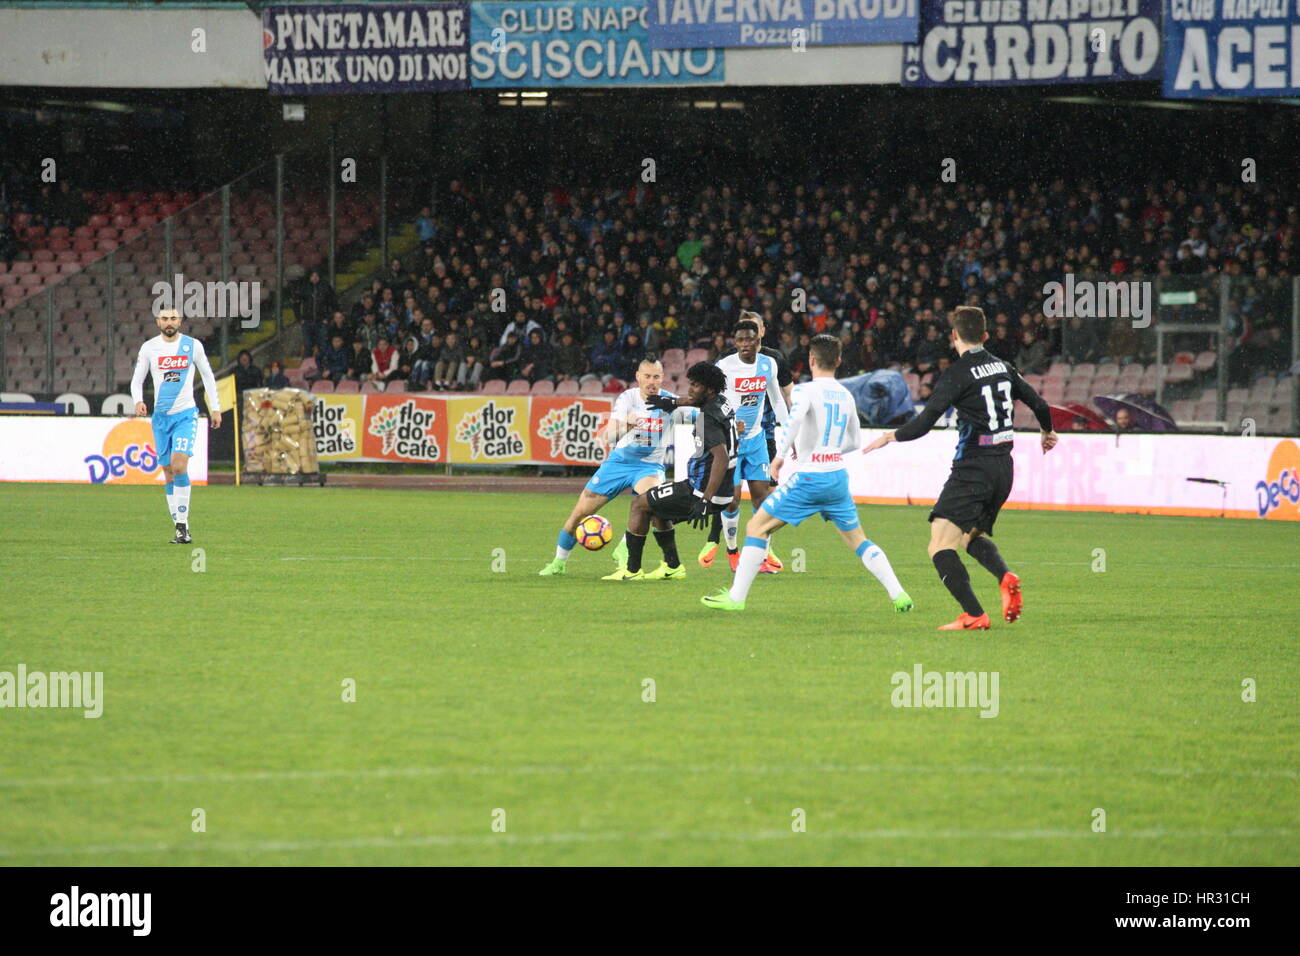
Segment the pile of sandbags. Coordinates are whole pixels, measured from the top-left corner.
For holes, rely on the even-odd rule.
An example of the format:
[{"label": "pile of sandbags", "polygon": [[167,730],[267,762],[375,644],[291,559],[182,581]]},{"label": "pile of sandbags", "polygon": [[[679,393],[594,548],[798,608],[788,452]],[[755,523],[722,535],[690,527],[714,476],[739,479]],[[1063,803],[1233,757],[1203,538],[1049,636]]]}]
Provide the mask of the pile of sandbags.
[{"label": "pile of sandbags", "polygon": [[243,392],[241,426],[245,465],[247,472],[290,475],[315,474],[319,471],[313,422],[314,401],[312,395],[305,390],[289,388],[274,390],[262,388]]}]

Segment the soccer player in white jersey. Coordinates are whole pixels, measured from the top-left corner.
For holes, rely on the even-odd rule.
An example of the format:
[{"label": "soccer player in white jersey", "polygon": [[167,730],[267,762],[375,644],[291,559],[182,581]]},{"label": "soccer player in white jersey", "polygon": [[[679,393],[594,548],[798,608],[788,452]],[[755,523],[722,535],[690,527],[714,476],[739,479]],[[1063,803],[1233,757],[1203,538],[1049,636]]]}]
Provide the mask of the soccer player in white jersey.
[{"label": "soccer player in white jersey", "polygon": [[[615,401],[609,420],[602,433],[602,439],[616,445],[585,487],[558,535],[555,556],[539,573],[542,577],[566,573],[567,560],[577,543],[574,533],[582,519],[595,513],[612,498],[629,489],[637,496],[664,481],[666,448],[671,439],[671,412],[649,408],[645,399],[660,393],[663,371],[661,362],[649,355],[639,364],[636,375],[637,386],[621,393]],[[666,558],[659,568],[640,577],[651,580],[680,579],[686,575],[676,552],[675,533],[669,522],[655,519],[655,537]],[[622,580],[627,571],[620,566],[607,580]]]},{"label": "soccer player in white jersey", "polygon": [[812,339],[809,352],[812,381],[794,386],[791,419],[770,470],[773,480],[777,480],[792,446],[802,467],[768,495],[745,528],[746,537],[731,589],[700,599],[710,608],[734,611],[743,610],[750,589],[765,558],[770,534],[787,524],[796,526],[815,513],[834,523],[846,544],[885,588],[897,611],[911,611],[914,603],[901,586],[884,552],[864,535],[851,493],[843,455],[859,450],[860,431],[854,397],[833,377],[841,358],[840,341],[833,336],[821,334]]},{"label": "soccer player in white jersey", "polygon": [[[777,362],[760,351],[759,326],[751,320],[742,319],[732,333],[737,352],[718,359],[716,364],[727,376],[726,400],[734,410],[738,440],[734,481],[737,491],[742,482],[747,482],[755,515],[772,488],[766,438],[762,425],[765,408],[770,404],[779,425],[788,425],[789,413],[779,383]],[[732,570],[738,566],[739,493],[728,509],[722,512],[723,530]]]},{"label": "soccer player in white jersey", "polygon": [[180,332],[181,316],[177,310],[162,310],[156,320],[162,334],[146,341],[139,350],[131,385],[136,415],[142,417],[149,413],[143,397],[145,375],[152,375],[154,398],[152,425],[156,452],[164,472],[168,508],[175,526],[174,544],[184,544],[192,541],[189,529],[191,484],[187,466],[197,441],[198,411],[193,395],[194,371],[196,367],[202,379],[213,430],[221,426],[221,414],[215,378],[201,342]]}]

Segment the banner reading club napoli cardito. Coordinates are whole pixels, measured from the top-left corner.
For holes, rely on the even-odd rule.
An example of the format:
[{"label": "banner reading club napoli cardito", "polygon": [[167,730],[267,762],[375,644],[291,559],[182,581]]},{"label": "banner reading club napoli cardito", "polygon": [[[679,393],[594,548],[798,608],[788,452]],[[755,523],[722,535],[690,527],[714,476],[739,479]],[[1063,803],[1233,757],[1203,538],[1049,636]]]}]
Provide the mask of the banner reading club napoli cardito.
[{"label": "banner reading club napoli cardito", "polygon": [[974,87],[1106,82],[1155,78],[1161,54],[1160,0],[995,0],[991,2],[953,2],[949,0],[921,0],[921,24],[919,40],[904,47],[901,85],[915,87],[954,86]]}]

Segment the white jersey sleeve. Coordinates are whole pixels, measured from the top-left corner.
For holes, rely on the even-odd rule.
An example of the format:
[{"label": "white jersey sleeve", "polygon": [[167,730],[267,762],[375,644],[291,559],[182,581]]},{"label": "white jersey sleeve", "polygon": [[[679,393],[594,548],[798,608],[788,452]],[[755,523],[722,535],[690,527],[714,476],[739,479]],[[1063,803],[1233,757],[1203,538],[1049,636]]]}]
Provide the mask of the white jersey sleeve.
[{"label": "white jersey sleeve", "polygon": [[195,360],[203,385],[208,409],[210,413],[216,413],[221,411],[215,376],[208,360],[204,346],[197,339],[193,343]]},{"label": "white jersey sleeve", "polygon": [[137,404],[144,401],[143,390],[145,378],[150,374],[150,358],[147,352],[148,341],[141,346],[138,352],[131,382],[131,400]]}]

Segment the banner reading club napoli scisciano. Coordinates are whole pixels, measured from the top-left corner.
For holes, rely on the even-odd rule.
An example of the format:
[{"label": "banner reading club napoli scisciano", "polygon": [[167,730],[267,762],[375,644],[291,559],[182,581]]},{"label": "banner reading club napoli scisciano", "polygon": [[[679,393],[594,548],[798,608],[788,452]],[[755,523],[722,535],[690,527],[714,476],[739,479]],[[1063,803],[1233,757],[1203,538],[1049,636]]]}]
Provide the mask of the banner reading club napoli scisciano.
[{"label": "banner reading club napoli scisciano", "polygon": [[720,84],[725,80],[724,51],[717,49],[652,49],[647,27],[648,15],[645,0],[566,0],[562,2],[477,2],[471,4],[470,65],[472,86],[485,88],[692,85]]},{"label": "banner reading club napoli scisciano", "polygon": [[956,86],[1006,86],[1100,82],[1155,79],[1161,52],[1160,0],[921,0],[921,24],[918,42],[904,47],[901,85],[913,87]]},{"label": "banner reading club napoli scisciano", "polygon": [[415,3],[377,3],[303,4],[268,6],[263,9],[263,43],[267,86],[271,94],[373,93],[468,90],[468,2]]},{"label": "banner reading club napoli scisciano", "polygon": [[916,41],[919,27],[918,0],[646,0],[649,16],[648,24],[652,46],[658,48],[713,47],[794,47],[800,42],[810,45],[906,43]]},{"label": "banner reading club napoli scisciano", "polygon": [[1164,95],[1169,98],[1300,96],[1300,0],[1170,0],[1164,20]]}]

